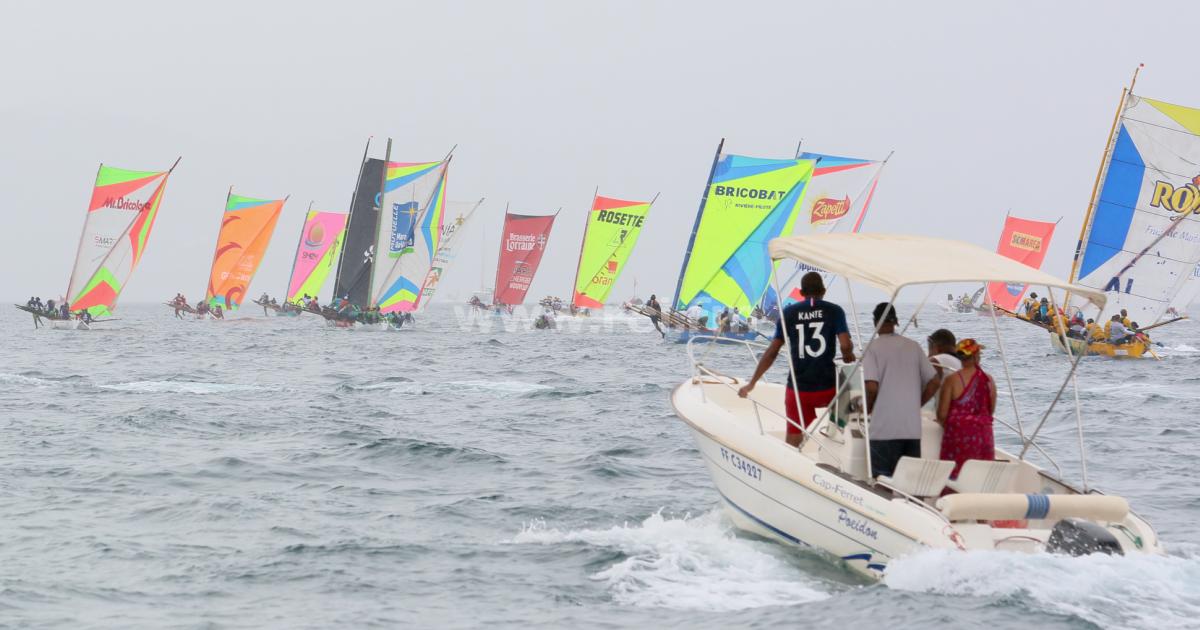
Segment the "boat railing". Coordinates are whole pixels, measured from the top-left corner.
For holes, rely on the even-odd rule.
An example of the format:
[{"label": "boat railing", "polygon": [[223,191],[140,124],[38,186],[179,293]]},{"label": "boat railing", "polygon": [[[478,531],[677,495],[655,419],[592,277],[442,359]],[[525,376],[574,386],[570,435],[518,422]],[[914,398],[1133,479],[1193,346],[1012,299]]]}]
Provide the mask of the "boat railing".
[{"label": "boat railing", "polygon": [[[693,379],[700,379],[706,375],[715,379],[712,384],[719,384],[738,394],[737,378],[725,374],[704,364],[703,360],[718,339],[730,343],[742,344],[749,353],[753,362],[757,362],[759,355],[755,353],[755,348],[765,350],[768,346],[760,342],[724,337],[717,335],[697,335],[690,338],[687,343],[687,354],[693,368],[692,375]],[[760,408],[764,409],[775,416],[783,419],[787,425],[794,427],[809,439],[813,439],[818,447],[836,460],[839,468],[844,468],[842,459],[832,445],[828,444],[813,431],[772,408],[763,404],[748,395],[745,399],[751,402],[760,435],[765,435]],[[695,355],[695,343],[699,340],[712,342],[702,357],[698,359]],[[707,403],[707,396],[703,387],[700,387],[702,400]],[[820,423],[814,423],[814,428]]]}]

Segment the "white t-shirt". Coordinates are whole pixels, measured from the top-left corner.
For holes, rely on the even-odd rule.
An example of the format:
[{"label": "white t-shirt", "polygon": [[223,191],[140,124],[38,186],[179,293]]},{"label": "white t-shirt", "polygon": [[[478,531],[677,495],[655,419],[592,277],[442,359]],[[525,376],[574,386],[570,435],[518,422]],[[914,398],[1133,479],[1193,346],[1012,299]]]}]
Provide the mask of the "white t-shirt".
[{"label": "white t-shirt", "polygon": [[864,379],[878,382],[878,392],[870,419],[870,440],[921,439],[921,395],[925,385],[936,377],[936,371],[919,344],[915,341],[897,334],[883,334],[870,343],[863,357]]},{"label": "white t-shirt", "polygon": [[698,305],[694,305],[685,312],[686,316],[690,319],[698,322],[705,314],[705,311]]}]

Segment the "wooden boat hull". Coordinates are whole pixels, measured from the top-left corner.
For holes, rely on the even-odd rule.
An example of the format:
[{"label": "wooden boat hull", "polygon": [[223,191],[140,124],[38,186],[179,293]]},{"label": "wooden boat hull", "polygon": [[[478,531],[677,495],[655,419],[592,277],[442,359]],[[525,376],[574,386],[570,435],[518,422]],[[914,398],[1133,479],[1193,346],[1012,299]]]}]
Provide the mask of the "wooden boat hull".
[{"label": "wooden boat hull", "polygon": [[[1068,338],[1070,346],[1070,354],[1074,356],[1082,355],[1087,356],[1099,356],[1122,359],[1136,359],[1145,358],[1149,353],[1147,344],[1140,341],[1117,345],[1103,342],[1089,342],[1080,339]],[[1052,347],[1059,352],[1066,354],[1067,350],[1060,335],[1052,334],[1050,338]]]}]

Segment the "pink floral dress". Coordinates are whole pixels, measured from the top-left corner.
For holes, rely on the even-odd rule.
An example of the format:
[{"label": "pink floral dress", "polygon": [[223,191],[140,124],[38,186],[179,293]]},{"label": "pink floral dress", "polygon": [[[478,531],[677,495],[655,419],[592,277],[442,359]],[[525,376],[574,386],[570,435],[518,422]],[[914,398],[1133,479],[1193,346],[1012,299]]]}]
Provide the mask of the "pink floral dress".
[{"label": "pink floral dress", "polygon": [[[993,460],[995,453],[993,423],[991,408],[990,377],[980,369],[977,368],[969,383],[966,383],[962,393],[958,398],[951,401],[945,424],[939,459],[955,461],[955,466],[951,476],[956,479],[962,466],[968,459]],[[956,377],[962,380],[962,374],[957,372]]]}]

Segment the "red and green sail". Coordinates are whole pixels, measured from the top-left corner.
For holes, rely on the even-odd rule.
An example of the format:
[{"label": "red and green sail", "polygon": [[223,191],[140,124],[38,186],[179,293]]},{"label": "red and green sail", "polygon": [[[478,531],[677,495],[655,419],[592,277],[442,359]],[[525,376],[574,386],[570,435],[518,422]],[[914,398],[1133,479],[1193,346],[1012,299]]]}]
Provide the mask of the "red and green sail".
[{"label": "red and green sail", "polygon": [[68,289],[67,296],[72,311],[87,311],[94,317],[110,315],[115,308],[117,300],[145,251],[160,205],[170,171],[135,171],[101,165],[96,180]]}]

